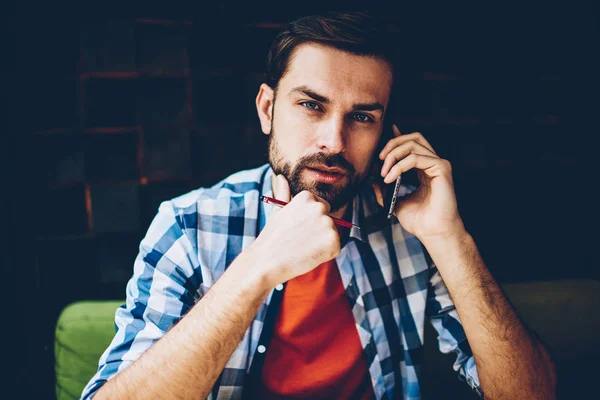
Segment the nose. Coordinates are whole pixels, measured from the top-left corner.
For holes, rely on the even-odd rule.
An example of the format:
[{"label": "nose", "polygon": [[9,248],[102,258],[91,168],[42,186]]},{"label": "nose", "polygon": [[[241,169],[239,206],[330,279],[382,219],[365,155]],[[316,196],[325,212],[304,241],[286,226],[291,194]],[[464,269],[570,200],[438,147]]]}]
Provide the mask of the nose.
[{"label": "nose", "polygon": [[318,136],[318,147],[323,153],[334,154],[342,153],[345,149],[345,138],[344,132],[345,128],[344,119],[342,118],[332,117],[325,123],[321,125]]}]

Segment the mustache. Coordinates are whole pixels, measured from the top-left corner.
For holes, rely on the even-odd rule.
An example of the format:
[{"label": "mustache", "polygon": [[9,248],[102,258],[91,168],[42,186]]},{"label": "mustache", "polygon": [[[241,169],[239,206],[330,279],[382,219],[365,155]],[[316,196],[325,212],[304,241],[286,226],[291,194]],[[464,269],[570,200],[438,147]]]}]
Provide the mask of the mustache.
[{"label": "mustache", "polygon": [[339,168],[343,170],[349,175],[354,175],[356,171],[352,164],[346,160],[343,156],[339,154],[335,154],[329,155],[322,153],[317,153],[302,157],[298,161],[296,165],[296,171],[305,168],[309,168],[311,165],[320,164],[324,165],[328,167],[334,167]]}]

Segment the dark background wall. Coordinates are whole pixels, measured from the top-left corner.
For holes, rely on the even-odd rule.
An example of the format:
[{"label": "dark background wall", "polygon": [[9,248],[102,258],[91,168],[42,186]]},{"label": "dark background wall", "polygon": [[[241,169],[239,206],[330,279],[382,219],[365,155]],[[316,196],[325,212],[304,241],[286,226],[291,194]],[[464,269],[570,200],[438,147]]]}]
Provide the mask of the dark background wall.
[{"label": "dark background wall", "polygon": [[[210,185],[238,170],[266,163],[266,141],[259,128],[253,101],[261,81],[269,43],[288,20],[313,12],[342,8],[321,2],[298,5],[200,5],[190,1],[156,5],[147,2],[127,10],[106,7],[96,10],[23,2],[16,9],[10,26],[15,38],[16,73],[6,86],[14,90],[8,138],[2,142],[6,151],[8,191],[3,195],[5,292],[10,297],[13,374],[24,391],[46,399],[52,396],[53,330],[58,313],[67,303],[81,299],[123,298],[138,245],[160,202],[201,186]],[[365,8],[384,16],[398,34],[393,44],[404,54],[401,109],[395,119],[403,131],[421,130],[441,156],[452,161],[460,210],[469,231],[473,234],[489,268],[500,282],[570,278],[599,278],[597,261],[592,258],[592,221],[589,189],[593,174],[590,148],[598,131],[593,115],[596,110],[596,18],[590,5],[555,6],[545,3],[539,6],[418,7],[374,5]]]}]

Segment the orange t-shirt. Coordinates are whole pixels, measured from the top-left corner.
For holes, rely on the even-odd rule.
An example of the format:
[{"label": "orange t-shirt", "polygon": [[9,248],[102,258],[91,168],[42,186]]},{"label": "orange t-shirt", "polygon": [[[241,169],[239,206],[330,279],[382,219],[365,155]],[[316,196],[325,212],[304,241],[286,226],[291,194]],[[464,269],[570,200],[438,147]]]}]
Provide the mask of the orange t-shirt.
[{"label": "orange t-shirt", "polygon": [[288,281],[282,300],[281,308],[276,320],[272,338],[267,351],[263,368],[258,399],[302,398],[369,399],[374,397],[366,362],[362,353],[362,348],[351,310],[335,260],[322,264],[312,271]]}]

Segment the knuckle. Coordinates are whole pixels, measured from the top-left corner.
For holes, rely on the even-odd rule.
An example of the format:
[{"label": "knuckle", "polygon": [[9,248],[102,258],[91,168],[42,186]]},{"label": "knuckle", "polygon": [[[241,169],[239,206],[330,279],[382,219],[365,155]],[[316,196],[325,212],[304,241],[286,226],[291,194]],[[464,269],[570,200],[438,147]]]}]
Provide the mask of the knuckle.
[{"label": "knuckle", "polygon": [[333,242],[334,244],[336,249],[339,249],[340,247],[340,239],[339,235],[336,230],[333,235],[334,235]]},{"label": "knuckle", "polygon": [[317,203],[318,211],[323,214],[327,214],[328,210],[328,208],[326,204],[322,202],[319,202]]},{"label": "knuckle", "polygon": [[339,235],[336,234],[338,233],[334,233],[332,238],[331,241],[332,249],[331,258],[335,257],[340,254],[341,250]]},{"label": "knuckle", "polygon": [[327,231],[326,235],[326,239],[327,243],[329,243],[334,246],[339,243],[339,236],[335,227],[336,226],[330,226],[335,224],[331,224],[327,224],[329,225],[329,229]]},{"label": "knuckle", "polygon": [[336,234],[337,232],[335,225],[335,224],[332,219],[328,216],[324,214],[320,220],[321,224],[320,226],[323,232],[325,232],[325,239],[329,241],[331,239],[330,235]]},{"label": "knuckle", "polygon": [[332,218],[328,217],[327,216],[327,221],[330,232],[336,237],[338,237],[337,227],[336,227],[335,223]]},{"label": "knuckle", "polygon": [[310,199],[311,194],[309,191],[305,190],[303,190],[295,197],[297,197],[302,200],[306,200]]}]

